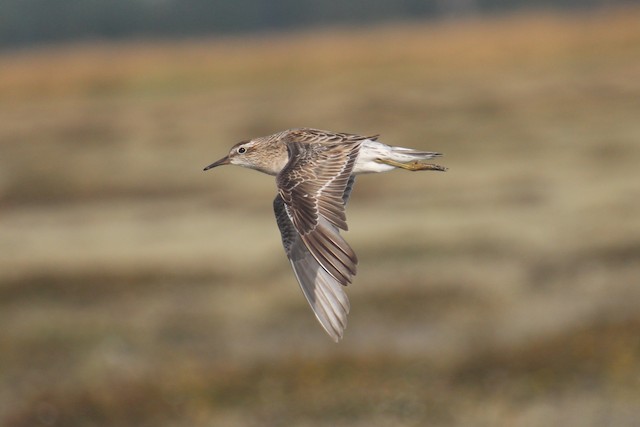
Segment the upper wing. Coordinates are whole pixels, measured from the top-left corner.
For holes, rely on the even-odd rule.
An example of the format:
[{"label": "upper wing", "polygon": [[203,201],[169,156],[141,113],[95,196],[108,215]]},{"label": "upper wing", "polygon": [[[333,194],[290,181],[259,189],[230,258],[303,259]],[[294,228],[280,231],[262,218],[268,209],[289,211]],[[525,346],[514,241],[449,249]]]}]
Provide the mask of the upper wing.
[{"label": "upper wing", "polygon": [[347,296],[340,283],[323,269],[305,245],[286,212],[285,204],[282,198],[279,194],[274,201],[274,210],[278,226],[280,230],[284,247],[302,291],[320,323],[334,341],[338,341],[342,336],[347,324],[347,317],[350,307]]},{"label": "upper wing", "polygon": [[340,235],[338,229],[347,229],[343,198],[348,187],[351,175],[360,147],[361,140],[344,141],[339,143],[312,144],[295,140],[287,141],[289,153],[289,161],[283,170],[277,175],[277,183],[280,195],[284,203],[285,211],[299,235],[301,240],[320,266],[336,280],[343,285],[350,283],[356,272],[357,257],[351,248]]},{"label": "upper wing", "polygon": [[343,204],[346,208],[346,205],[348,201],[355,182],[355,175],[351,175],[349,179],[343,195]]}]

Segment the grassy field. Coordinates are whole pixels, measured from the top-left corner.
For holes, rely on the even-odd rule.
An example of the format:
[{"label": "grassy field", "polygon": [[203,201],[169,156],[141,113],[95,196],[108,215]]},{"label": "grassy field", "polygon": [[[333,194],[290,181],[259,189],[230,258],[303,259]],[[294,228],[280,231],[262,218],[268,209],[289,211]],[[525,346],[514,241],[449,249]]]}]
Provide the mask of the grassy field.
[{"label": "grassy field", "polygon": [[[157,43],[93,44],[0,54],[0,425],[11,427],[54,426],[636,426],[640,415],[640,22],[640,8],[581,15],[527,15],[439,24],[430,22],[362,29],[338,29],[288,35]],[[360,257],[359,275],[348,290],[353,308],[344,340],[336,346],[323,332],[303,298],[283,254],[271,207],[276,185],[271,177],[233,167],[202,173],[202,167],[223,156],[236,141],[299,126],[380,135],[387,143],[443,152],[449,173],[394,173],[359,178],[348,209],[348,239]]]}]

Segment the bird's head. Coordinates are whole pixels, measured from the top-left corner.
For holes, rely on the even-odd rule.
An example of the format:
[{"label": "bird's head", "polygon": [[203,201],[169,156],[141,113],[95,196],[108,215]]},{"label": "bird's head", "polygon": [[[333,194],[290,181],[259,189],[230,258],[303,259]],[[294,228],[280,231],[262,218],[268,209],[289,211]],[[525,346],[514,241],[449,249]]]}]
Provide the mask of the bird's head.
[{"label": "bird's head", "polygon": [[267,141],[260,139],[252,139],[254,140],[243,141],[236,144],[232,147],[227,155],[221,159],[205,167],[204,171],[220,166],[231,164],[253,169],[273,175],[277,173],[284,165],[283,160],[286,164],[287,157],[286,148],[270,145]]},{"label": "bird's head", "polygon": [[255,149],[255,143],[252,141],[243,141],[236,144],[229,151],[228,155],[211,164],[204,168],[205,171],[219,166],[231,164],[251,168],[255,167],[256,161],[260,159],[257,158],[257,153]]}]

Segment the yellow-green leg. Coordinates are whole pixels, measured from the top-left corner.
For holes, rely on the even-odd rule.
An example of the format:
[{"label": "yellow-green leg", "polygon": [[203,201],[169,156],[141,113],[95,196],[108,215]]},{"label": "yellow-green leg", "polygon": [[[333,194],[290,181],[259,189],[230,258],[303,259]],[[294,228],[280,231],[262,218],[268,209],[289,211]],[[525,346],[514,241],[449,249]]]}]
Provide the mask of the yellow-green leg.
[{"label": "yellow-green leg", "polygon": [[433,170],[436,171],[446,171],[448,168],[435,164],[421,163],[417,161],[406,163],[397,162],[393,160],[387,159],[382,159],[378,158],[377,161],[384,164],[403,169],[411,171]]}]

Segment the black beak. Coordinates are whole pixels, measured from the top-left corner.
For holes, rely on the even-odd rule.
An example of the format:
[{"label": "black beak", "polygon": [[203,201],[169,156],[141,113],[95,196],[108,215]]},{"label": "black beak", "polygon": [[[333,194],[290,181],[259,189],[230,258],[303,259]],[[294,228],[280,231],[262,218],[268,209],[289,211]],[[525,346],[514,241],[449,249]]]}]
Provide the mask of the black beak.
[{"label": "black beak", "polygon": [[225,157],[205,167],[203,170],[206,171],[213,168],[218,167],[216,166],[226,165],[230,163],[229,158],[230,157],[226,156]]}]

